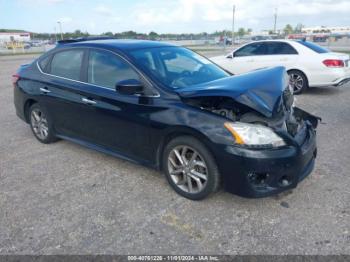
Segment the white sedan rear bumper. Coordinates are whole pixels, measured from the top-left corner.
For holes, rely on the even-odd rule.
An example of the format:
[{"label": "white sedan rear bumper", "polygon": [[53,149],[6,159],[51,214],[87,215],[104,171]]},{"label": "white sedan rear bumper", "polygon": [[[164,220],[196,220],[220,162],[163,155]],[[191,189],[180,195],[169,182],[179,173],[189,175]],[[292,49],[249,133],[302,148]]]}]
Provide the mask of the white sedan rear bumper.
[{"label": "white sedan rear bumper", "polygon": [[350,67],[347,67],[343,68],[329,68],[328,70],[324,70],[317,76],[313,75],[313,81],[309,81],[309,86],[314,86],[318,87],[323,86],[339,86],[344,84],[350,81]]},{"label": "white sedan rear bumper", "polygon": [[334,84],[334,86],[340,86],[345,84],[350,81],[350,76],[346,77],[344,77],[340,79],[339,78],[336,82],[338,83]]}]

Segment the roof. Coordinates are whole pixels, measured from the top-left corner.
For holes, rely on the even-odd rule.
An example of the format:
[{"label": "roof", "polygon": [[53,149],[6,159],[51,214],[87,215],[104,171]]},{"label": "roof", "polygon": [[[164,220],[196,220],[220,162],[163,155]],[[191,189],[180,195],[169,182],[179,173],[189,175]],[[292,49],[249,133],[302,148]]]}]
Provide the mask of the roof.
[{"label": "roof", "polygon": [[296,42],[296,40],[294,39],[267,39],[265,40],[258,40],[251,42],[251,43],[255,42],[253,43],[258,42],[288,42],[286,43],[290,42],[288,43],[292,42]]},{"label": "roof", "polygon": [[105,40],[92,40],[72,42],[64,43],[64,42],[59,45],[59,47],[74,47],[80,46],[83,47],[101,47],[109,49],[116,49],[124,51],[131,50],[147,48],[160,47],[173,46],[177,46],[172,44],[164,42],[144,40],[121,39],[107,39]]}]

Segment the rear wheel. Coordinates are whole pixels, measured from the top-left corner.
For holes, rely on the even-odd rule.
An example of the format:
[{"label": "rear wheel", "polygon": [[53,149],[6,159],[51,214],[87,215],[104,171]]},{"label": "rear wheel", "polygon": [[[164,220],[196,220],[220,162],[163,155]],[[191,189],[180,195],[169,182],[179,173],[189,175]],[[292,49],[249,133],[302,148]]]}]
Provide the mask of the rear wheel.
[{"label": "rear wheel", "polygon": [[163,160],[163,166],[168,182],[177,193],[192,200],[199,200],[204,198],[218,189],[220,177],[215,161],[212,155],[203,144],[193,137],[185,136],[176,138],[169,142],[164,151]]},{"label": "rear wheel", "polygon": [[58,140],[54,135],[53,132],[52,123],[50,118],[45,109],[37,103],[31,106],[28,113],[29,115],[30,124],[32,131],[34,135],[41,143],[45,143],[46,144],[54,142]]},{"label": "rear wheel", "polygon": [[292,86],[294,92],[292,93],[297,94],[301,94],[307,87],[308,89],[308,82],[306,77],[301,71],[295,70],[292,70],[288,71],[290,85]]}]

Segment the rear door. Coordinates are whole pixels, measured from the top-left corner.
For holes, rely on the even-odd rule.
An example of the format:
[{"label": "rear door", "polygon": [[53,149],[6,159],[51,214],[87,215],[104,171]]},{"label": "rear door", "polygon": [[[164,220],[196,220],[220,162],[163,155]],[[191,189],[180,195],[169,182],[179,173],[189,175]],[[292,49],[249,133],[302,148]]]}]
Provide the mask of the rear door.
[{"label": "rear door", "polygon": [[45,76],[40,84],[41,101],[45,106],[53,119],[55,131],[59,134],[74,137],[81,137],[82,133],[81,131],[84,130],[84,123],[81,123],[81,113],[77,105],[82,104],[83,91],[82,88],[83,83],[81,82],[82,74],[82,65],[87,53],[85,49],[79,48],[74,48],[70,49],[63,49],[53,54],[49,59],[50,61],[43,67],[41,67],[42,72]]},{"label": "rear door", "polygon": [[270,42],[266,41],[268,42],[264,42],[265,48],[264,54],[261,55],[255,59],[256,65],[260,67],[259,68],[279,66],[283,66],[287,68],[290,68],[296,62],[298,58],[298,54],[296,50],[289,44],[284,42],[272,41]]}]

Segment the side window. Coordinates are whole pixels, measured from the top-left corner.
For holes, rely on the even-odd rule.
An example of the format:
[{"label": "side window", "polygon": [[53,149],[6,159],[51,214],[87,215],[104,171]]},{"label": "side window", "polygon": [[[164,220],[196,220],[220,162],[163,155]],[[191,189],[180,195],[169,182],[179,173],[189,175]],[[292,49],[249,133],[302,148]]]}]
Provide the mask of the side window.
[{"label": "side window", "polygon": [[84,51],[82,50],[70,50],[66,51],[62,51],[60,52],[55,54],[51,62],[50,71],[51,74],[75,80],[79,80],[80,78],[80,73],[83,56]]},{"label": "side window", "polygon": [[271,42],[267,44],[268,48],[267,49],[268,51],[266,52],[270,55],[275,55],[292,54],[298,54],[296,50],[293,47],[287,43],[279,42]]},{"label": "side window", "polygon": [[265,43],[261,42],[263,43],[253,43],[245,46],[235,52],[234,55],[235,57],[248,56],[265,55],[266,53],[266,47]]},{"label": "side window", "polygon": [[38,63],[40,68],[43,72],[47,73],[48,69],[48,65],[50,61],[51,57],[50,55],[48,56],[47,56],[41,59],[41,61],[40,59]]},{"label": "side window", "polygon": [[139,80],[139,76],[131,67],[131,66],[121,59],[114,55],[110,53],[98,51],[91,50],[90,52],[88,66],[88,82],[93,84],[114,89],[116,84],[122,80],[135,79]]}]

